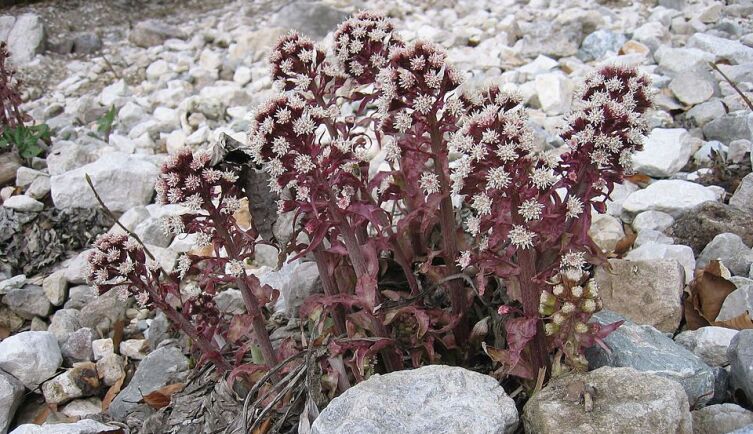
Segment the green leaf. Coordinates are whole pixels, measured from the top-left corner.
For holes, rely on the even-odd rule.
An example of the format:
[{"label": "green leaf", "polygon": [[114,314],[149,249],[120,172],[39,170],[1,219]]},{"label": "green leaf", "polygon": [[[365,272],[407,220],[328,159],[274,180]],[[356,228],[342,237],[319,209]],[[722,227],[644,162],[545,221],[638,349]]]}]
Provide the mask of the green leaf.
[{"label": "green leaf", "polygon": [[115,122],[116,110],[113,104],[106,114],[97,120],[97,131],[104,136],[106,140],[109,136],[111,131],[114,123]]}]

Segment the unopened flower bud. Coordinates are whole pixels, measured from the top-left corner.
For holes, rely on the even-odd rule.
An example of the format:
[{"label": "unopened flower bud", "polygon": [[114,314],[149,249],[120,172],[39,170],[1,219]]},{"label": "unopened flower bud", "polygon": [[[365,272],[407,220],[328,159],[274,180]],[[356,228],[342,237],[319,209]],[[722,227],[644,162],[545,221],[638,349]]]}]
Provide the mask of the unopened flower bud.
[{"label": "unopened flower bud", "polygon": [[551,318],[554,324],[558,325],[558,326],[562,324],[564,322],[565,318],[566,317],[559,312],[555,313],[554,313]]},{"label": "unopened flower bud", "polygon": [[552,323],[548,323],[544,325],[545,334],[548,336],[551,336],[559,332],[560,327],[557,325]]},{"label": "unopened flower bud", "polygon": [[581,308],[583,312],[589,313],[593,313],[596,309],[596,302],[592,299],[587,299],[582,303]]},{"label": "unopened flower bud", "polygon": [[583,288],[580,286],[575,286],[571,288],[571,292],[572,296],[576,298],[580,298],[583,294]]},{"label": "unopened flower bud", "polygon": [[574,304],[569,302],[567,302],[562,305],[561,312],[567,315],[572,314],[576,309]]},{"label": "unopened flower bud", "polygon": [[564,292],[564,286],[560,284],[553,286],[553,291],[554,295],[559,296],[561,296]]},{"label": "unopened flower bud", "polygon": [[588,332],[588,326],[585,324],[581,322],[577,322],[575,325],[575,329],[576,333],[584,334]]}]

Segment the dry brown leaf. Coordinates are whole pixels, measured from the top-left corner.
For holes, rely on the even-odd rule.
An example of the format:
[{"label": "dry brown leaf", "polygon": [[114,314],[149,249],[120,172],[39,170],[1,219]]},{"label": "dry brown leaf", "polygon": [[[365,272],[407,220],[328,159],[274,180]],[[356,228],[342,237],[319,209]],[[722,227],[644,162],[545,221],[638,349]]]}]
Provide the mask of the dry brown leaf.
[{"label": "dry brown leaf", "polygon": [[272,419],[271,418],[267,418],[257,427],[252,431],[252,434],[265,434],[270,431]]},{"label": "dry brown leaf", "polygon": [[637,237],[637,235],[629,226],[625,225],[624,229],[625,235],[622,239],[618,241],[614,249],[614,253],[621,256],[627,252],[633,245]]},{"label": "dry brown leaf", "polygon": [[704,319],[696,309],[691,298],[692,296],[689,286],[685,291],[687,295],[684,301],[684,315],[687,329],[691,330],[695,330],[703,327],[710,326],[709,322]]},{"label": "dry brown leaf", "polygon": [[0,325],[0,339],[4,339],[10,336],[10,329],[4,326]]},{"label": "dry brown leaf", "polygon": [[171,400],[172,395],[182,390],[186,384],[182,383],[176,383],[174,384],[167,385],[144,396],[143,400],[146,404],[155,409],[160,409],[169,405]]},{"label": "dry brown leaf", "polygon": [[728,320],[715,322],[714,325],[738,330],[749,329],[753,329],[753,321],[750,316],[750,312],[747,311],[734,318]]},{"label": "dry brown leaf", "polygon": [[642,187],[644,187],[651,183],[652,179],[648,176],[644,174],[640,173],[635,174],[628,176],[624,178],[629,181]]},{"label": "dry brown leaf", "polygon": [[47,419],[51,411],[51,410],[48,406],[44,406],[36,415],[32,421],[32,423],[38,425],[42,425]]},{"label": "dry brown leaf", "polygon": [[121,320],[117,320],[113,326],[113,345],[115,353],[119,355],[119,350],[120,344],[123,338],[125,324],[124,320],[120,319]]},{"label": "dry brown leaf", "polygon": [[242,198],[240,202],[240,209],[233,214],[235,220],[239,227],[244,230],[248,230],[252,225],[252,216],[249,210],[248,203],[248,198]]},{"label": "dry brown leaf", "polygon": [[120,391],[122,386],[125,379],[125,373],[109,388],[102,401],[102,411],[106,412],[114,399]]},{"label": "dry brown leaf", "polygon": [[715,260],[710,262],[701,272],[697,273],[696,278],[691,284],[691,291],[693,291],[693,303],[697,310],[704,319],[710,323],[715,321],[727,296],[735,290],[736,286],[724,277],[725,273],[720,262]]}]

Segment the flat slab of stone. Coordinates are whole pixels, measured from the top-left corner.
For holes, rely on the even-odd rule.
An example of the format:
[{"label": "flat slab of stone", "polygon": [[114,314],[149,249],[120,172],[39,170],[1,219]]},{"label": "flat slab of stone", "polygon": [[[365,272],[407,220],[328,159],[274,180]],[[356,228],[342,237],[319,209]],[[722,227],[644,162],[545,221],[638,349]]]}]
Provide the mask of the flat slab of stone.
[{"label": "flat slab of stone", "polygon": [[629,260],[613,259],[609,261],[611,271],[598,266],[595,277],[599,287],[599,293],[606,308],[622,315],[638,324],[654,326],[661,331],[671,333],[676,330],[682,317],[681,298],[685,281],[683,267],[675,260]]},{"label": "flat slab of stone", "polygon": [[[611,349],[610,353],[597,345],[586,351],[586,356],[592,369],[604,366],[621,367],[630,367],[642,372],[652,373],[678,382],[685,389],[690,405],[695,408],[702,406],[713,397],[715,376],[712,369],[697,356],[651,326],[643,326],[627,321],[606,338],[605,343]],[[624,318],[619,315],[606,309],[594,315],[594,320],[602,324],[611,324]]]},{"label": "flat slab of stone", "polygon": [[349,389],[330,403],[313,423],[312,430],[313,434],[368,434],[397,433],[406,434],[445,433],[490,434],[513,433],[518,425],[518,415],[513,401],[493,377],[457,367],[435,365],[383,375],[376,375]]},{"label": "flat slab of stone", "polygon": [[[556,378],[528,401],[524,408],[523,419],[526,432],[540,434],[559,434],[646,433],[665,433],[692,434],[692,419],[689,411],[687,398],[680,385],[657,375],[637,371],[631,368],[619,368],[603,367],[584,374],[574,374]],[[584,403],[572,394],[586,385],[593,387],[593,411],[585,412]]]}]

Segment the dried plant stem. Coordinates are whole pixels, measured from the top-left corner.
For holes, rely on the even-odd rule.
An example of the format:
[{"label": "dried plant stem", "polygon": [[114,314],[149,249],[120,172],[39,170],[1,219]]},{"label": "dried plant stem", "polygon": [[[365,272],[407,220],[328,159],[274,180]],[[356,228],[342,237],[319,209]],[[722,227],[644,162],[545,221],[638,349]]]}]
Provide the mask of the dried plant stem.
[{"label": "dried plant stem", "polygon": [[715,62],[709,62],[710,66],[720,74],[733,88],[741,97],[749,108],[749,109],[753,111],[753,103],[733,81],[725,74],[721,70]]},{"label": "dried plant stem", "polygon": [[101,198],[99,194],[95,188],[91,179],[89,175],[85,173],[85,178],[96,199],[100,206],[104,211],[115,223],[119,227],[126,233],[131,237],[135,239],[142,247],[144,251],[149,257],[150,259],[155,260],[154,256],[140,238],[134,233],[121,224],[119,220],[109,208],[105,204]]}]

